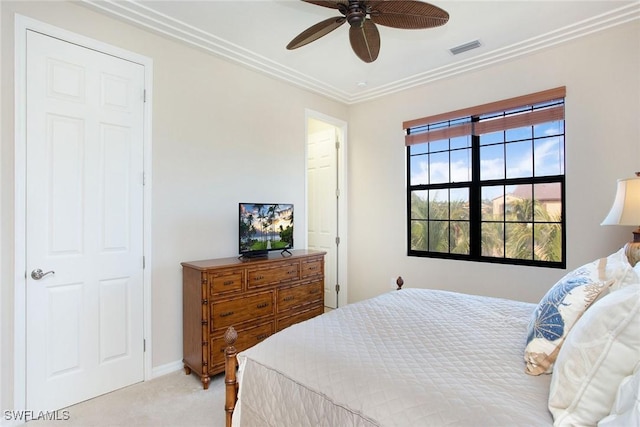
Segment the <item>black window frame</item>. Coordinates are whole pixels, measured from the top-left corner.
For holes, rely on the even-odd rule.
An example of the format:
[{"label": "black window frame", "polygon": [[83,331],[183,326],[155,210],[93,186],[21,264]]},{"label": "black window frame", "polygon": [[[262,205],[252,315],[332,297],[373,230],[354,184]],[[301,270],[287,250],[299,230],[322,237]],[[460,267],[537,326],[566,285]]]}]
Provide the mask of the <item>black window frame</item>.
[{"label": "black window frame", "polygon": [[[530,177],[522,177],[508,178],[506,171],[506,157],[504,162],[505,174],[503,178],[495,179],[481,179],[481,137],[472,133],[470,137],[471,159],[470,163],[471,177],[469,181],[452,182],[451,175],[446,183],[412,184],[412,149],[415,145],[407,143],[406,151],[407,227],[407,256],[460,260],[505,264],[558,268],[566,268],[566,155],[566,125],[563,113],[562,122],[562,142],[561,174],[536,176],[534,165]],[[451,252],[451,237],[449,237],[449,252],[442,252],[412,249],[412,193],[416,191],[469,188],[469,254]],[[503,196],[506,205],[506,186],[530,185],[534,188],[540,184],[558,184],[560,188],[560,221],[547,222],[543,221],[518,221],[507,220],[506,213],[500,221],[482,221],[482,188],[492,186],[504,186],[505,190]],[[531,259],[507,257],[506,247],[507,243],[506,232],[507,224],[518,223],[532,223],[532,242],[535,242],[535,224],[561,224],[561,261],[551,261],[536,259],[534,243],[531,248]],[[504,226],[503,246],[504,252],[502,256],[488,256],[482,254],[482,224],[491,222],[502,222]],[[407,135],[425,130],[447,128],[446,123],[470,121],[473,127],[481,118],[486,119],[484,112],[429,123],[424,126],[409,126],[404,128]],[[536,137],[532,129],[531,137],[521,140],[530,142],[534,146],[536,140],[543,137]],[[565,99],[564,94],[561,99],[549,100],[560,104],[564,111]],[[524,108],[544,104],[544,101],[521,105]],[[515,142],[505,140],[495,145],[503,145],[505,151],[508,143]],[[425,221],[428,227],[430,221],[440,221],[437,219],[416,219]],[[510,108],[490,113],[508,113]],[[443,219],[451,224],[452,219],[450,214],[448,219]],[[449,173],[451,173],[451,156],[449,162]],[[448,154],[453,151],[449,143]]]}]

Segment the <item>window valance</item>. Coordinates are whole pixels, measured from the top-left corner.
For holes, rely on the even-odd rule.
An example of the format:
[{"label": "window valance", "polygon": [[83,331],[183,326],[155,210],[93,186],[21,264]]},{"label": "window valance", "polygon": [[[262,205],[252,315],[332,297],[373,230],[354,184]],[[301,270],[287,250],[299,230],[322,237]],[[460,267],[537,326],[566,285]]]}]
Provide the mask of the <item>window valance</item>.
[{"label": "window valance", "polygon": [[564,104],[555,105],[553,101],[562,101],[566,94],[566,86],[556,88],[531,94],[449,112],[403,122],[403,127],[405,131],[405,146],[445,139],[449,139],[466,135],[479,135],[492,132],[534,125],[551,121],[564,119]]}]

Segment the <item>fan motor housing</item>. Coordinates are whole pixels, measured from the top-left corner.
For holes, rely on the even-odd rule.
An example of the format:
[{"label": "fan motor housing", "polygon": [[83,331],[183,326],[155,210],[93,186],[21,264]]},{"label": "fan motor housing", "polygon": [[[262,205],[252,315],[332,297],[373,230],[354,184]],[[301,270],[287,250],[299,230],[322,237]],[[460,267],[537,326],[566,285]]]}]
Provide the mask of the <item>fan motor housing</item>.
[{"label": "fan motor housing", "polygon": [[343,13],[346,17],[347,21],[350,25],[350,26],[359,28],[362,27],[368,13],[366,3],[359,1],[352,1],[350,0],[347,9]]}]

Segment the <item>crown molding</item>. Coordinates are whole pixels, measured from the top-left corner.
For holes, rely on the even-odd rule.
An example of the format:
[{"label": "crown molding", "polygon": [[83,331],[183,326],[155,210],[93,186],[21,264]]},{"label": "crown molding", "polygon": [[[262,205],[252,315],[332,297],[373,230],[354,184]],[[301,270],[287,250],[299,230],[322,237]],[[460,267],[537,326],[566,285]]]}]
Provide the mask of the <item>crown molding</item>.
[{"label": "crown molding", "polygon": [[186,23],[155,11],[134,0],[80,0],[86,5],[136,25],[206,51],[217,56],[343,103],[349,105],[363,102],[436,81],[482,68],[525,55],[639,19],[640,19],[640,1],[611,11],[517,43],[422,73],[417,74],[391,83],[355,93],[348,93],[314,78]]}]

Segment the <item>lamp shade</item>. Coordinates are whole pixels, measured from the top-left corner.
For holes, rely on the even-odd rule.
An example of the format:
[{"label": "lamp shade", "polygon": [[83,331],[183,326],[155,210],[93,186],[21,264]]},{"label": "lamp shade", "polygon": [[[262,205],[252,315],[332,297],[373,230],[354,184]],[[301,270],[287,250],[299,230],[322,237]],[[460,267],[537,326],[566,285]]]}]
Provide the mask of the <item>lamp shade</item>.
[{"label": "lamp shade", "polygon": [[617,183],[617,189],[616,196],[610,211],[601,224],[602,225],[631,225],[636,226],[640,225],[640,178],[631,178],[627,179],[619,179]]}]

